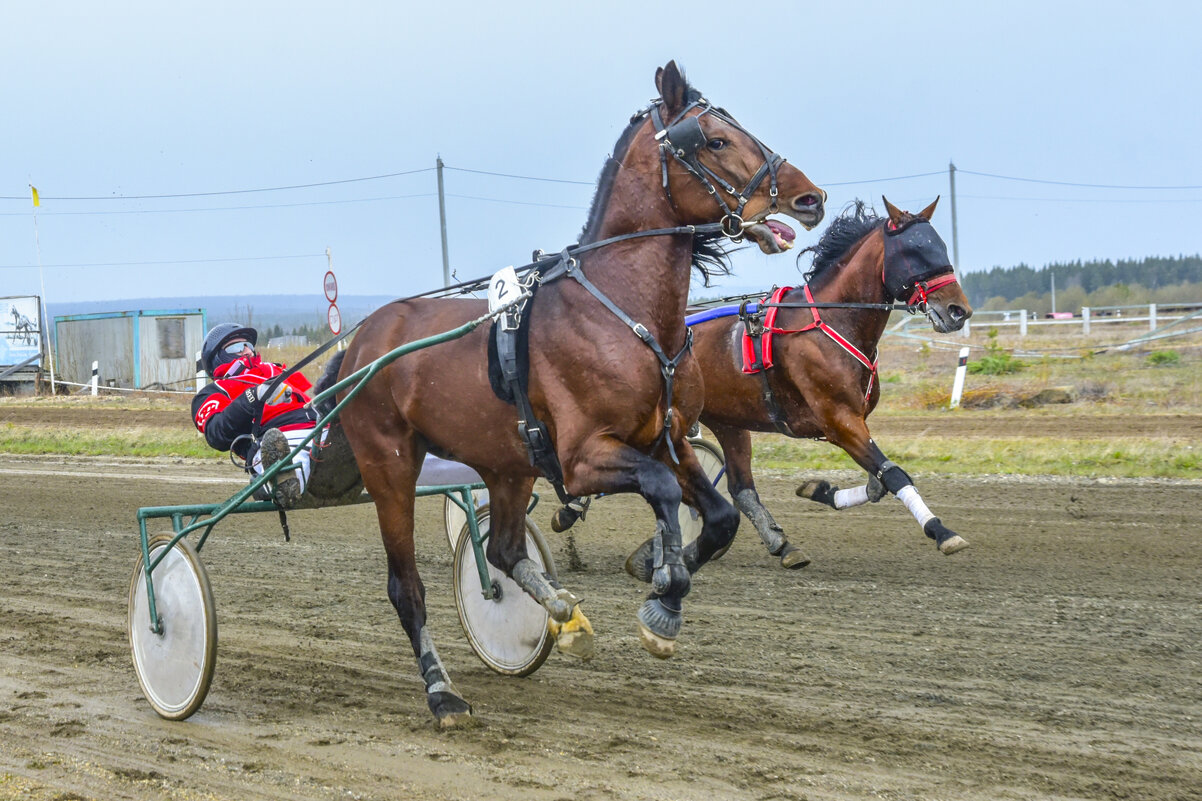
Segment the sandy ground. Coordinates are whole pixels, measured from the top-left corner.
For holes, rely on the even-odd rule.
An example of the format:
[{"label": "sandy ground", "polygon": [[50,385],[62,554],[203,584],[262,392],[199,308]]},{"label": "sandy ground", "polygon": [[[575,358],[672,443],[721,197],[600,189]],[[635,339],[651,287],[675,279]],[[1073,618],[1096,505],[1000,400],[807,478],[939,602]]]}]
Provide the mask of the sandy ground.
[{"label": "sandy ground", "polygon": [[[598,657],[583,664],[555,654],[528,679],[503,678],[489,671],[469,649],[455,612],[440,501],[419,500],[420,556],[436,641],[457,685],[476,709],[476,726],[446,733],[435,729],[407,643],[386,595],[383,556],[371,506],[293,513],[293,542],[284,543],[273,515],[242,516],[222,524],[201,551],[216,597],[220,631],[216,676],[204,707],[187,722],[162,721],[141,695],[127,648],[127,590],[137,551],[134,511],[139,506],[224,500],[239,486],[238,473],[216,463],[0,457],[0,799],[523,799],[1157,799],[1202,799],[1202,481],[916,477],[931,508],[973,545],[951,558],[939,554],[896,500],[840,513],[792,497],[800,476],[762,476],[761,493],[788,533],[815,558],[805,571],[783,571],[744,522],[732,552],[696,577],[676,658],[657,662],[638,646],[634,617],[644,589],[620,570],[626,554],[652,532],[651,512],[633,498],[602,498],[573,533],[584,568],[568,572],[565,536],[550,533],[547,501],[533,513],[598,634]],[[1178,417],[1185,432],[1197,432],[1198,417]],[[1117,417],[1122,437],[1142,423]]]}]

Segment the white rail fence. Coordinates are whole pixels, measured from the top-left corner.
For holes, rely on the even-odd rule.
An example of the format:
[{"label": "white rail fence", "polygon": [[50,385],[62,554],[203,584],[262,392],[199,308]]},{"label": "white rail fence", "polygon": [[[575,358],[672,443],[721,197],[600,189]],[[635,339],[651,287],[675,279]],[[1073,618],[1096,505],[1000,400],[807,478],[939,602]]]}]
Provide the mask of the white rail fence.
[{"label": "white rail fence", "polygon": [[[1048,314],[1041,318],[1034,312],[1024,309],[993,311],[977,310],[961,331],[963,336],[969,336],[973,327],[982,326],[999,329],[1016,328],[1019,336],[1024,337],[1045,326],[1076,327],[1085,337],[1116,324],[1144,323],[1149,333],[1180,321],[1202,315],[1202,303],[1158,304],[1148,304],[1124,306],[1082,307],[1080,314],[1065,312]],[[901,332],[928,325],[923,317],[907,316],[893,330]]]}]

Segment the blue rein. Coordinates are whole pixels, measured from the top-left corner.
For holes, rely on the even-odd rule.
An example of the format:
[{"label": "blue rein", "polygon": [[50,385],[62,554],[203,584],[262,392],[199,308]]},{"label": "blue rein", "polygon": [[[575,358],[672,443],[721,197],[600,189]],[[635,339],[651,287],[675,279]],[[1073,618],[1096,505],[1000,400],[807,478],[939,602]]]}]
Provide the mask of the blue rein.
[{"label": "blue rein", "polygon": [[[737,316],[740,310],[740,305],[736,304],[717,307],[694,313],[686,316],[685,321],[687,327],[724,317]],[[758,310],[759,303],[748,303],[745,310],[751,314],[755,314]]]}]

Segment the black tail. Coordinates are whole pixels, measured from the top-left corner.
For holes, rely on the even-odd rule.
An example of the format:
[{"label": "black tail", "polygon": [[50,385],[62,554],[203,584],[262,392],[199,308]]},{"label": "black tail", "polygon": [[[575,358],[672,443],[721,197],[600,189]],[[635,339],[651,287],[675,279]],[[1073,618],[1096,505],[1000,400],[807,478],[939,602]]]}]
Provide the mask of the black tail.
[{"label": "black tail", "polygon": [[[338,351],[329,361],[314,388],[314,395],[319,394],[335,384],[338,380],[338,376],[346,351]],[[329,413],[336,404],[336,399],[332,396],[321,401],[316,408],[319,415],[323,416]]]}]

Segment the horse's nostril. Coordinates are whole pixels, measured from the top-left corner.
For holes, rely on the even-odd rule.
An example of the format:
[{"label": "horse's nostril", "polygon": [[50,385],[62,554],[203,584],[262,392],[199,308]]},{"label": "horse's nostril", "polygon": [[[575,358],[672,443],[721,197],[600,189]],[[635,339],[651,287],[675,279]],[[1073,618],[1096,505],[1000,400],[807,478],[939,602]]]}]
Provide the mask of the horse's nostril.
[{"label": "horse's nostril", "polygon": [[953,320],[961,320],[967,317],[965,310],[961,307],[957,305],[951,305],[949,308],[949,312]]},{"label": "horse's nostril", "polygon": [[822,198],[819,194],[813,193],[807,193],[802,195],[796,200],[796,206],[809,209],[822,204]]}]

